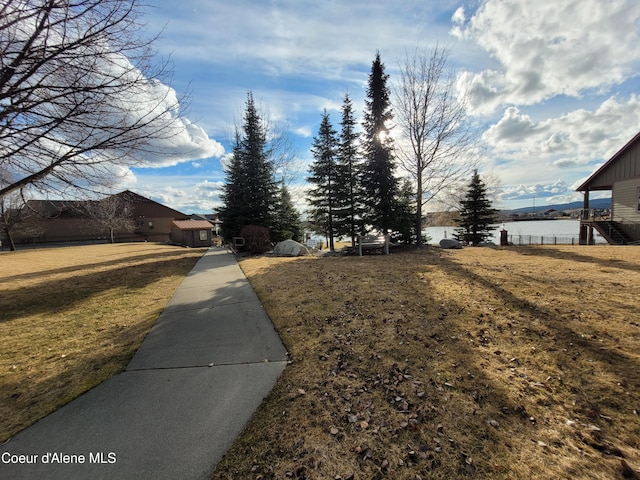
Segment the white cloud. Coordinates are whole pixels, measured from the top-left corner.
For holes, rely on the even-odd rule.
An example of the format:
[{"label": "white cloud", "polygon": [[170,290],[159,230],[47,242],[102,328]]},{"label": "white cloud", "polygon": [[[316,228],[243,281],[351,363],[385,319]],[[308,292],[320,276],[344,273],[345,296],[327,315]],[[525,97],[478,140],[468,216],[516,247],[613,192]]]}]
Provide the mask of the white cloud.
[{"label": "white cloud", "polygon": [[[378,0],[357,0],[327,4],[304,0],[212,2],[208,0],[185,0],[179,3],[163,2],[151,12],[153,21],[163,24],[170,20],[158,47],[180,63],[175,73],[190,85],[195,99],[191,107],[207,131],[220,139],[241,115],[247,91],[252,90],[255,99],[268,105],[272,120],[286,122],[297,143],[307,150],[298,152],[301,157],[308,155],[308,140],[315,135],[323,107],[330,111],[334,127],[338,127],[341,103],[345,92],[350,92],[358,118],[362,112],[370,64],[379,47],[392,83],[397,80],[397,63],[407,49],[426,48],[445,37],[448,32],[455,37],[451,60],[462,72],[458,78],[460,88],[472,89],[470,110],[477,115],[491,115],[477,120],[489,126],[483,138],[489,152],[488,168],[500,176],[507,190],[572,196],[573,179],[585,177],[638,131],[640,104],[637,98],[621,92],[637,90],[634,78],[640,64],[639,36],[640,4],[634,0],[538,0],[530,2],[511,0],[438,1],[408,0],[399,9],[397,3]],[[228,161],[228,154],[215,158],[223,167]]]},{"label": "white cloud", "polygon": [[230,165],[231,162],[233,158],[233,154],[234,153],[230,152],[221,157],[220,160],[220,164],[222,168],[223,171],[226,171]]},{"label": "white cloud", "polygon": [[582,197],[575,192],[575,188],[637,133],[640,122],[640,97],[633,95],[626,99],[608,98],[593,110],[578,109],[559,116],[536,121],[516,107],[507,108],[502,117],[484,133],[483,140],[486,144],[489,161],[487,168],[494,171],[501,179],[504,187],[500,200],[511,201],[532,198],[544,199],[546,203],[561,203],[578,200]]},{"label": "white cloud", "polygon": [[[236,59],[236,68],[248,68],[273,76],[305,74],[319,78],[344,80],[354,66],[369,66],[377,48],[399,56],[407,45],[414,45],[425,38],[425,33],[446,35],[448,26],[435,24],[434,19],[444,7],[438,2],[426,2],[422,0],[406,0],[400,9],[395,2],[363,0],[327,3],[308,0],[286,0],[275,2],[252,2],[239,0],[232,2],[212,2],[208,0],[186,0],[177,7],[173,5],[149,9],[149,17],[159,26],[163,26],[170,13],[169,27],[161,39],[161,46],[174,56],[210,65],[227,63],[230,58]],[[179,40],[170,37],[171,32],[179,32]]]},{"label": "white cloud", "polygon": [[146,88],[137,88],[135,98],[128,99],[122,99],[125,104],[122,109],[127,115],[150,119],[148,129],[152,131],[151,140],[148,145],[138,151],[133,152],[134,157],[145,167],[161,167],[175,165],[182,162],[220,156],[224,154],[224,148],[219,142],[210,138],[202,128],[179,114],[180,104],[174,89],[156,80],[146,83]]},{"label": "white cloud", "polygon": [[483,139],[496,156],[508,159],[529,158],[558,167],[568,167],[569,161],[577,165],[582,165],[608,158],[636,134],[640,120],[640,97],[632,95],[625,101],[612,97],[607,99],[595,110],[578,109],[554,118],[550,118],[536,122],[514,106],[506,109],[502,118],[484,133]]},{"label": "white cloud", "polygon": [[540,127],[535,125],[529,116],[525,114],[521,114],[517,107],[509,107],[505,112],[503,116],[496,124],[491,126],[483,135],[484,139],[490,144],[494,145],[503,144],[516,144],[520,145],[522,141],[527,139],[534,135],[540,131]]},{"label": "white cloud", "polygon": [[638,22],[640,21],[640,3],[634,0],[617,0],[606,2],[599,0],[537,0],[533,3],[519,0],[486,0],[469,20],[462,24],[464,17],[456,12],[454,19],[457,27],[450,32],[458,37],[473,40],[500,63],[501,70],[486,70],[479,73],[464,72],[461,78],[470,83],[475,96],[472,100],[472,105],[478,113],[492,112],[500,104],[532,105],[561,94],[578,97],[590,89],[604,91],[636,74],[640,61]]},{"label": "white cloud", "polygon": [[145,176],[144,180],[140,180],[136,183],[134,188],[127,186],[136,192],[186,214],[197,213],[210,213],[222,205],[220,198],[223,182],[218,180],[198,180],[193,177],[182,177],[169,184],[164,176],[154,177]]},{"label": "white cloud", "polygon": [[461,6],[456,10],[451,18],[451,19],[455,24],[462,25],[464,24],[466,19],[464,7]]},{"label": "white cloud", "polygon": [[313,136],[312,135],[311,127],[307,125],[305,125],[299,127],[294,130],[294,133],[305,138],[309,138]]},{"label": "white cloud", "polygon": [[502,200],[540,199],[558,198],[568,195],[572,195],[574,193],[568,184],[563,180],[559,180],[549,184],[519,185],[505,188],[501,196]]}]

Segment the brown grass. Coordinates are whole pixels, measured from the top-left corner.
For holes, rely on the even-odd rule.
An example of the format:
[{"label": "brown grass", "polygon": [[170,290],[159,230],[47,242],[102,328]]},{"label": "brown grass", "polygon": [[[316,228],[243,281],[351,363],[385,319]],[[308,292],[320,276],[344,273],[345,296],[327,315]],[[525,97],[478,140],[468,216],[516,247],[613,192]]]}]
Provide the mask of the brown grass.
[{"label": "brown grass", "polygon": [[188,249],[146,243],[98,245],[0,253],[0,442],[123,369],[179,284],[203,253],[203,249]]},{"label": "brown grass", "polygon": [[601,479],[622,478],[623,464],[631,466],[626,475],[638,474],[640,460],[640,247],[586,247],[470,248],[460,251],[424,250],[385,256],[334,258],[250,258],[240,262],[294,359],[248,427],[212,475],[217,479],[299,478],[318,479],[424,479],[447,478],[536,479],[559,478]]}]

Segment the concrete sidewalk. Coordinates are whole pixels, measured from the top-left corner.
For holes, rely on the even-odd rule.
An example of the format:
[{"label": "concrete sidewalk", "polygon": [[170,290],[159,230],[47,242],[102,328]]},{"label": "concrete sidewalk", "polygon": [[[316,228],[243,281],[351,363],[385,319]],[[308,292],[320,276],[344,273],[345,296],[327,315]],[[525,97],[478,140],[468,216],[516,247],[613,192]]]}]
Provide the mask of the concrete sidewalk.
[{"label": "concrete sidewalk", "polygon": [[[213,247],[198,262],[180,286],[124,372],[103,383],[15,436],[0,447],[0,478],[25,479],[45,478],[50,479],[206,479],[271,389],[286,365],[286,351],[256,295],[232,255]],[[19,455],[24,455],[29,464],[19,463]]]}]

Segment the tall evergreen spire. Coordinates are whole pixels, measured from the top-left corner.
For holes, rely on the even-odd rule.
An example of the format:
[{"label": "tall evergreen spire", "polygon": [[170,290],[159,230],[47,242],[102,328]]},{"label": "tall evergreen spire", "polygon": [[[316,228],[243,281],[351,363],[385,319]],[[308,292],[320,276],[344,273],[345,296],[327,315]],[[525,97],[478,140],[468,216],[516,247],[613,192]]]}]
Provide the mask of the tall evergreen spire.
[{"label": "tall evergreen spire", "polygon": [[388,232],[394,228],[394,213],[398,191],[398,180],[394,177],[395,163],[393,152],[393,142],[389,133],[391,128],[389,124],[393,117],[390,100],[390,93],[387,85],[388,75],[384,73],[384,65],[381,61],[379,51],[372,65],[367,92],[367,99],[365,103],[364,122],[364,145],[365,167],[363,179],[363,183],[367,199],[367,222],[384,233]]},{"label": "tall evergreen spire", "polygon": [[338,146],[337,134],[330,121],[329,115],[325,109],[318,133],[313,142],[312,151],[314,158],[314,162],[311,167],[311,174],[308,180],[315,185],[309,192],[309,202],[312,208],[311,213],[312,222],[326,234],[329,242],[330,250],[334,250],[333,238],[336,233],[335,217],[335,210],[337,206],[336,188],[338,184],[337,150]]},{"label": "tall evergreen spire", "polygon": [[236,129],[235,140],[232,159],[226,171],[227,179],[223,189],[222,199],[225,206],[218,212],[222,223],[223,235],[228,238],[238,235],[243,226],[254,225],[270,228],[273,221],[273,209],[276,204],[277,188],[273,178],[273,165],[266,152],[266,132],[261,118],[257,111],[251,91],[247,97],[242,129]]}]

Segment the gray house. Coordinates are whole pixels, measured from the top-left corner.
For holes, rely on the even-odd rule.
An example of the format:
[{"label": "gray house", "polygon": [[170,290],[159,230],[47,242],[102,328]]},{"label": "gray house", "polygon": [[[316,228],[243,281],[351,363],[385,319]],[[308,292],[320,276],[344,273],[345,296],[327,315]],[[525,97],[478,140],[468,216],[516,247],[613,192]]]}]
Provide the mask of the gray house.
[{"label": "gray house", "polygon": [[[580,244],[593,244],[593,231],[594,227],[610,244],[640,244],[640,133],[639,133],[616,153],[576,190],[584,193],[584,204],[581,218],[580,237]],[[589,196],[591,191],[611,191],[612,201],[611,215],[605,218],[599,215],[597,210],[591,209],[589,205]]]}]

